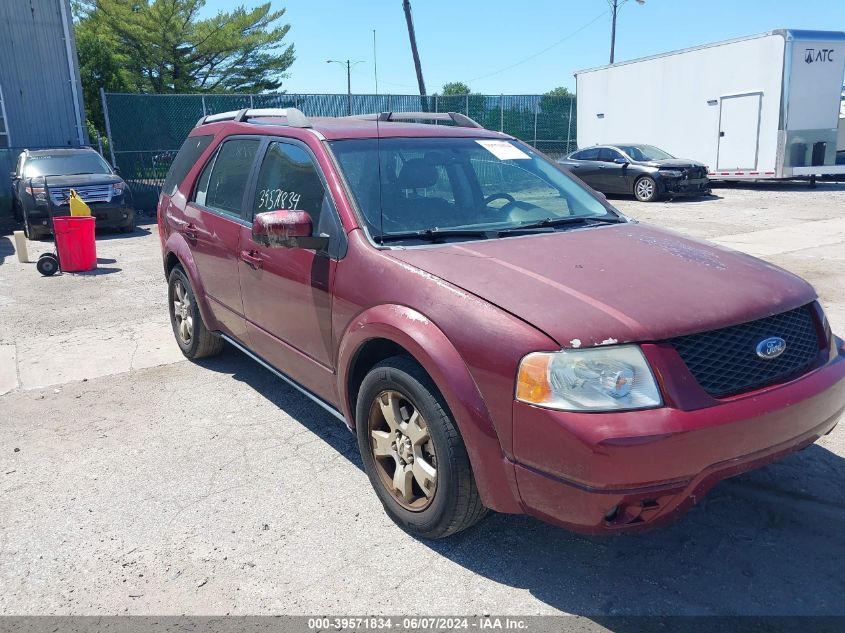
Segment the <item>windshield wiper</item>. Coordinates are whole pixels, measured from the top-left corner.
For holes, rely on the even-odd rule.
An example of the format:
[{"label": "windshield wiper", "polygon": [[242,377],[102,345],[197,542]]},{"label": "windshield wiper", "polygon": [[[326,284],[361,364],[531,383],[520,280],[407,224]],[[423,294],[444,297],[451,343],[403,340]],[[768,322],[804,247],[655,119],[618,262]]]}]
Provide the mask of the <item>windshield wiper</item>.
[{"label": "windshield wiper", "polygon": [[416,231],[393,233],[372,236],[374,240],[380,243],[384,243],[390,241],[395,241],[410,240],[414,239],[433,242],[446,238],[455,237],[473,237],[486,239],[497,234],[495,231],[490,231],[474,229],[448,229],[433,228]]},{"label": "windshield wiper", "polygon": [[597,217],[570,217],[546,218],[536,222],[521,225],[497,231],[497,235],[505,235],[540,229],[554,229],[554,227],[569,225],[597,223],[600,224],[608,224],[625,223],[624,219],[615,216]]}]

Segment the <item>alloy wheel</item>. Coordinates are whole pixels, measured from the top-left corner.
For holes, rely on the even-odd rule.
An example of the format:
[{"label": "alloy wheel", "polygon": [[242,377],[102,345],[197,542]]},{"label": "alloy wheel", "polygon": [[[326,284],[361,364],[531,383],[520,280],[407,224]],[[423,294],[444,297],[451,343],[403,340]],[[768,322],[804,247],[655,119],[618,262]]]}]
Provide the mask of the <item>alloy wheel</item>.
[{"label": "alloy wheel", "polygon": [[645,200],[649,199],[653,196],[655,187],[653,181],[647,178],[642,178],[636,185],[636,191],[637,195],[641,200]]},{"label": "alloy wheel", "polygon": [[369,441],[379,480],[403,508],[413,511],[424,511],[433,501],[437,486],[437,460],[427,423],[417,409],[405,396],[394,390],[385,390],[378,394],[371,405],[369,416]]},{"label": "alloy wheel", "polygon": [[181,341],[186,345],[190,345],[193,335],[193,317],[192,306],[189,295],[185,286],[181,280],[177,279],[174,283],[173,302],[173,312],[176,326],[176,330]]}]

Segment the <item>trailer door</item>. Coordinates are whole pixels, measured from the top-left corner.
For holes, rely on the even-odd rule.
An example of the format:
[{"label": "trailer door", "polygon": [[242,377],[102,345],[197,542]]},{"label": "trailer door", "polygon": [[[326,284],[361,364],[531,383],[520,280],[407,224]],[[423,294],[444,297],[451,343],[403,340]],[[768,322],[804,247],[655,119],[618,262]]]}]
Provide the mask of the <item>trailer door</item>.
[{"label": "trailer door", "polygon": [[761,93],[723,96],[721,102],[717,170],[753,170],[757,168],[758,149],[761,109]]}]

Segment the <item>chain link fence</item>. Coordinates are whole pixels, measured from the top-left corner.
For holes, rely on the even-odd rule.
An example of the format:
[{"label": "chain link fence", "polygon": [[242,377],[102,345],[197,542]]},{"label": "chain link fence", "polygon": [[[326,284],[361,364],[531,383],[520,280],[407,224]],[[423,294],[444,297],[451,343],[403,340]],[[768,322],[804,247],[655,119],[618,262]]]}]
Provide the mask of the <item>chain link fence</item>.
[{"label": "chain link fence", "polygon": [[553,157],[561,156],[576,148],[576,117],[575,98],[540,95],[459,95],[455,96],[381,95],[313,94],[201,94],[160,95],[105,93],[103,97],[112,159],[132,189],[136,205],[142,209],[153,209],[170,164],[186,136],[202,116],[245,108],[298,108],[309,116],[340,116],[390,111],[460,112],[474,119],[486,128],[505,132],[518,138]]}]

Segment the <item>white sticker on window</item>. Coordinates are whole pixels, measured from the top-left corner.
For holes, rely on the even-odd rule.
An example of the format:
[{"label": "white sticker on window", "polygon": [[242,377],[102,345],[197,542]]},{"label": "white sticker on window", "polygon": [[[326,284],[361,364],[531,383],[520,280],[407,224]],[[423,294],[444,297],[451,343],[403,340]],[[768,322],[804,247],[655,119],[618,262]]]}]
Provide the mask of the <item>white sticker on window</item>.
[{"label": "white sticker on window", "polygon": [[496,140],[476,140],[477,143],[486,149],[496,157],[501,160],[530,159],[530,156],[508,141]]}]

